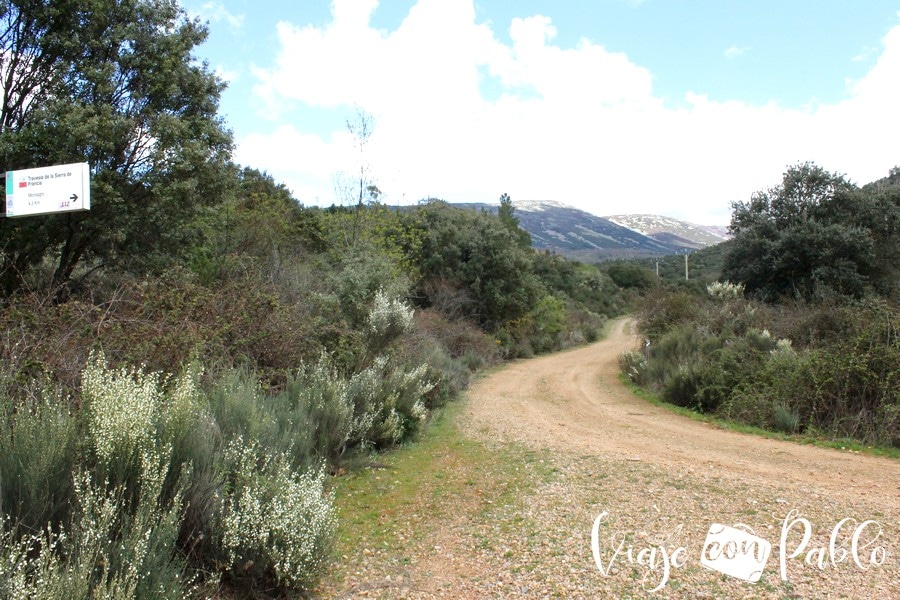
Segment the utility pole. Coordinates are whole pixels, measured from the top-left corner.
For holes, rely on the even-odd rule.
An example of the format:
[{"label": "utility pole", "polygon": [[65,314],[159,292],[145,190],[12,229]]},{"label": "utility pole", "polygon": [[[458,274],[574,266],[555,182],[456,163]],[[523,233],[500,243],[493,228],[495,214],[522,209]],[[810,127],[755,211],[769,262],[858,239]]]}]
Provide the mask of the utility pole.
[{"label": "utility pole", "polygon": [[687,252],[685,255],[685,280],[688,281],[689,279],[688,259],[689,255]]}]

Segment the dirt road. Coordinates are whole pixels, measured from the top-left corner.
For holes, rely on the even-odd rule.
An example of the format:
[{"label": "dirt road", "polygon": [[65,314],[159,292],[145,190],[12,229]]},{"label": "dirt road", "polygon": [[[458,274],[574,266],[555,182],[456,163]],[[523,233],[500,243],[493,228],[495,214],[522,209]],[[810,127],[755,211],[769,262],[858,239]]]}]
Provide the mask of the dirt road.
[{"label": "dirt road", "polygon": [[[381,597],[499,598],[504,597],[622,598],[631,597],[726,598],[900,598],[900,461],[767,439],[727,431],[681,417],[636,398],[618,380],[618,355],[638,345],[627,321],[621,319],[604,342],[562,353],[518,362],[479,380],[468,393],[462,419],[463,432],[502,452],[514,446],[538,451],[546,465],[514,502],[496,508],[474,497],[459,501],[454,518],[444,518],[425,542],[412,548],[402,585],[381,588]],[[738,527],[707,536],[713,523]],[[751,533],[764,540],[751,547]],[[766,560],[760,553],[769,543],[771,550]]]},{"label": "dirt road", "polygon": [[624,351],[637,348],[637,339],[631,335],[628,320],[618,320],[607,340],[598,344],[515,364],[501,372],[481,381],[471,390],[468,416],[480,426],[499,430],[506,436],[566,452],[578,452],[623,459],[639,459],[649,464],[687,468],[724,474],[743,481],[784,482],[829,494],[863,494],[883,507],[900,505],[900,464],[895,460],[876,458],[735,433],[677,416],[637,398],[618,381],[618,358]]}]

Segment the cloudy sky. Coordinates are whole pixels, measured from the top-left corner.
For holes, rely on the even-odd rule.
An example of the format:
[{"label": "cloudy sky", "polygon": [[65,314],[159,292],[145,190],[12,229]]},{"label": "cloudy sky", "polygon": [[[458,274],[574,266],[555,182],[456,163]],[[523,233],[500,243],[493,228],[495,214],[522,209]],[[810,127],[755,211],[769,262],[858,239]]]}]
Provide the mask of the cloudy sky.
[{"label": "cloudy sky", "polygon": [[[346,202],[340,181],[363,164],[389,204],[412,204],[428,196],[454,201],[495,201],[505,192],[515,200],[557,200],[597,214],[656,213],[706,224],[728,224],[731,203],[778,183],[787,166],[810,160],[861,185],[886,175],[900,158],[900,0],[577,0],[181,0],[189,14],[209,23],[210,39],[195,52],[228,84],[220,110],[235,135],[237,162],[269,172],[306,205]],[[371,116],[372,132],[361,153],[346,128],[361,111]]]}]

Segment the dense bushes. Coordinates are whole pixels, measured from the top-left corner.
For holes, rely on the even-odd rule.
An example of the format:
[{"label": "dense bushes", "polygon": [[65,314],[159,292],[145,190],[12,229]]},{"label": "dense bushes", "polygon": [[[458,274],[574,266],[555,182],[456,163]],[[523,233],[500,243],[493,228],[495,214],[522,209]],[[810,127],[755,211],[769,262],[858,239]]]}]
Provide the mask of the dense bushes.
[{"label": "dense bushes", "polygon": [[667,291],[646,299],[639,314],[639,329],[647,342],[643,353],[627,353],[622,359],[622,369],[635,382],[656,388],[667,402],[707,412],[771,429],[832,437],[851,437],[870,444],[897,445],[900,440],[900,373],[900,310],[883,300],[871,299],[843,306],[793,304],[771,307],[743,299],[714,286],[706,298],[689,296],[683,291]]},{"label": "dense bushes", "polygon": [[[141,369],[109,368],[101,355],[92,357],[82,375],[80,409],[64,395],[32,388],[35,398],[31,406],[4,393],[0,399],[4,419],[0,423],[0,503],[4,516],[0,564],[0,597],[24,597],[40,591],[43,597],[61,597],[69,584],[79,582],[68,594],[89,599],[97,594],[119,597],[181,597],[190,578],[198,585],[215,586],[218,576],[231,586],[276,590],[309,589],[326,566],[335,525],[331,497],[325,489],[325,467],[333,467],[350,451],[396,444],[412,437],[426,415],[425,399],[432,386],[426,368],[378,353],[368,366],[346,378],[335,371],[326,356],[303,368],[277,393],[263,393],[253,372],[230,371],[204,391],[195,384],[200,375],[195,367],[174,380]],[[411,311],[402,304],[382,299],[371,309],[367,334],[384,351],[411,325]]]},{"label": "dense bushes", "polygon": [[842,175],[830,173],[810,162],[788,168],[779,185],[753,195],[749,201],[734,203],[730,230],[734,238],[723,263],[723,277],[744,283],[749,294],[769,302],[784,297],[818,301],[831,295],[860,298],[874,290],[883,295],[896,294],[899,273],[896,261],[900,244],[900,188],[888,178],[881,186],[859,189]]},{"label": "dense bushes", "polygon": [[465,387],[472,373],[507,357],[524,356],[596,339],[607,316],[621,310],[624,302],[610,279],[594,267],[531,252],[508,220],[438,204],[403,213],[375,205],[354,211],[303,209],[265,175],[244,170],[239,196],[206,213],[198,225],[203,238],[178,264],[153,277],[124,272],[88,275],[61,304],[53,290],[39,287],[2,299],[0,321],[6,334],[0,341],[0,597],[173,597],[217,593],[218,586],[246,595],[308,592],[327,565],[335,523],[327,476],[353,466],[355,457],[412,440],[432,413]]},{"label": "dense bushes", "polygon": [[644,352],[624,354],[620,366],[636,383],[656,387],[666,401],[773,429],[833,437],[850,437],[867,443],[900,446],[900,308],[897,303],[897,254],[900,247],[900,189],[895,168],[889,177],[860,189],[842,177],[808,163],[789,168],[780,185],[754,195],[749,202],[735,202],[730,230],[734,236],[723,259],[722,276],[738,282],[718,281],[709,284],[705,295],[687,287],[656,292],[644,299],[639,314],[639,328],[645,339]]}]

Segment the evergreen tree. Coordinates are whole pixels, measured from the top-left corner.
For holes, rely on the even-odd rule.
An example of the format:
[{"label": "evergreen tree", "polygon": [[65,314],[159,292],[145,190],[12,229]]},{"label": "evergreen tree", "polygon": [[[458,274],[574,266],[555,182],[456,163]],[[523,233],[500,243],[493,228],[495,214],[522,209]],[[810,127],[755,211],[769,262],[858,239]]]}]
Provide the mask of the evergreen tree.
[{"label": "evergreen tree", "polygon": [[734,238],[723,265],[722,279],[744,283],[748,293],[769,301],[784,297],[795,297],[809,300],[833,293],[849,297],[859,297],[873,289],[884,292],[896,286],[896,268],[891,264],[900,241],[900,195],[890,190],[876,193],[860,191],[841,175],[830,173],[810,162],[789,168],[781,184],[767,191],[755,194],[750,201],[734,203],[730,229]]},{"label": "evergreen tree", "polygon": [[0,168],[12,170],[77,162],[90,164],[92,207],[90,211],[0,221],[0,280],[6,294],[21,286],[31,268],[48,259],[54,262],[53,282],[65,288],[79,264],[87,262],[91,268],[120,267],[142,270],[160,266],[185,249],[192,235],[191,221],[202,207],[219,202],[236,183],[236,171],[230,163],[231,136],[216,113],[223,84],[191,54],[194,47],[204,41],[207,29],[196,20],[189,20],[173,0],[1,0],[0,13]]}]

